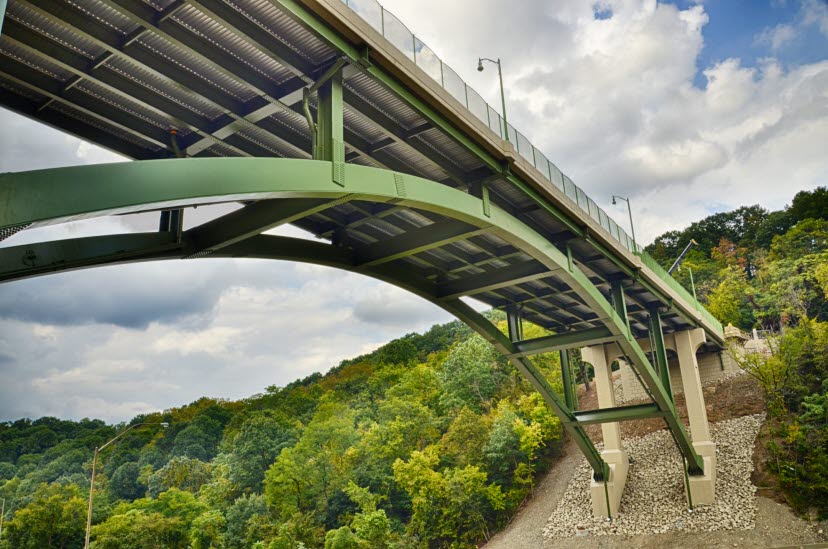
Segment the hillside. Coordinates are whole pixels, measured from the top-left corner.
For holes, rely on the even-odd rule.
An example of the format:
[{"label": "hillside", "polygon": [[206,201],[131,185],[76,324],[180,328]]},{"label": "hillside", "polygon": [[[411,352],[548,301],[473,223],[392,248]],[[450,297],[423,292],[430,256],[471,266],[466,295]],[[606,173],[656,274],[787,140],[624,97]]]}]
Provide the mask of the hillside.
[{"label": "hillside", "polygon": [[[560,423],[525,380],[486,343],[457,321],[394,340],[372,353],[342,362],[325,374],[316,374],[238,402],[204,398],[185,406],[135,418],[128,424],[168,422],[166,429],[154,424],[134,429],[99,455],[91,540],[97,548],[167,547],[279,549],[301,547],[469,547],[486,540],[505,525],[531,496],[543,473],[556,465],[566,445]],[[769,415],[763,473],[778,484],[781,496],[799,511],[828,516],[828,367],[828,189],[798,193],[788,208],[774,213],[755,206],[711,216],[683,230],[659,236],[647,250],[667,267],[691,237],[699,243],[675,277],[690,288],[691,270],[697,296],[726,324],[781,332],[771,356],[742,364],[756,380]],[[129,425],[108,425],[98,420],[69,421],[43,417],[0,424],[0,497],[5,498],[5,522],[0,548],[82,547],[93,450]],[[535,362],[556,389],[562,389],[557,355],[540,355]],[[526,337],[542,336],[541,328],[526,326]],[[505,330],[501,312],[491,316]]]}]

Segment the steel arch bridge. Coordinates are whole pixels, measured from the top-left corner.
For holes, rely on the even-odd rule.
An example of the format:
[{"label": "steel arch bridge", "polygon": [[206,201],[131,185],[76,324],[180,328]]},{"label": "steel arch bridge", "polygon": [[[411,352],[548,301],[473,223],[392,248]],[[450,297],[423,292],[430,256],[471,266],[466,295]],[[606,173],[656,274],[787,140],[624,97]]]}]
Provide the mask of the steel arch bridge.
[{"label": "steel arch bridge", "polygon": [[[597,515],[610,515],[617,509],[629,462],[620,445],[619,421],[663,417],[686,463],[688,497],[700,504],[712,501],[715,482],[715,449],[710,442],[695,353],[700,346],[714,353],[723,346],[722,326],[637,246],[589,198],[487,105],[485,121],[475,110],[473,91],[463,84],[465,103],[451,89],[450,69],[437,59],[440,81],[423,61],[427,47],[412,36],[413,57],[399,47],[397,20],[380,8],[380,29],[335,0],[163,0],[152,4],[137,0],[10,0],[0,0],[0,96],[1,105],[132,158],[139,162],[0,174],[0,241],[24,229],[94,217],[160,211],[160,230],[0,247],[0,282],[108,264],[209,257],[250,257],[315,263],[364,274],[409,290],[461,319],[494,345],[530,381],[561,420],[593,468],[593,506]],[[596,372],[600,410],[578,411],[566,350],[583,347]],[[608,365],[617,357],[631,366],[653,401],[644,405],[614,406]],[[679,356],[693,439],[679,419],[672,394],[666,351],[671,342]],[[244,204],[242,208],[189,230],[182,229],[186,207],[227,202]],[[530,356],[560,350],[565,393],[559,396],[533,365]],[[468,295],[508,312],[508,336],[460,299]],[[292,224],[318,236],[318,242],[261,234],[282,224]],[[549,329],[554,335],[526,341],[521,328],[523,319]],[[599,453],[582,427],[601,422],[606,449]]]}]

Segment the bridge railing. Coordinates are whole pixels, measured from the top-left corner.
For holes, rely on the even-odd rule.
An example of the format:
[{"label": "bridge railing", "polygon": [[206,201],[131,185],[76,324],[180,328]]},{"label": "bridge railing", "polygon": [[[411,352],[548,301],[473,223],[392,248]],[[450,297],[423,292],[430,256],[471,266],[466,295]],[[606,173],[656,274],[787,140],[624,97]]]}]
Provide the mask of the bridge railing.
[{"label": "bridge railing", "polygon": [[658,262],[645,252],[642,251],[637,253],[644,264],[648,267],[691,305],[709,322],[721,332],[723,332],[723,326],[710,312],[697,301],[689,291],[685,288],[662,267]]},{"label": "bridge railing", "polygon": [[639,256],[646,265],[714,325],[721,329],[721,324],[677,281],[639,246],[633,240],[622,228],[580,188],[526,138],[510,124],[505,125],[499,112],[490,105],[453,70],[447,65],[423,42],[418,38],[395,16],[375,0],[340,0],[425,72],[500,138],[504,138],[504,128],[508,131],[509,140],[519,154],[536,168],[546,180],[559,189],[574,204],[597,222],[606,232],[626,249]]},{"label": "bridge railing", "polygon": [[446,64],[423,42],[418,38],[395,16],[375,0],[342,0],[342,2],[382,35],[462,104],[500,138],[504,138],[504,129],[508,129],[509,140],[519,154],[536,168],[551,183],[564,193],[566,197],[597,222],[615,239],[631,252],[644,251],[636,248],[631,237],[601,208],[551,162],[529,140],[526,136],[509,124],[505,127],[500,113],[490,105],[453,70]]}]

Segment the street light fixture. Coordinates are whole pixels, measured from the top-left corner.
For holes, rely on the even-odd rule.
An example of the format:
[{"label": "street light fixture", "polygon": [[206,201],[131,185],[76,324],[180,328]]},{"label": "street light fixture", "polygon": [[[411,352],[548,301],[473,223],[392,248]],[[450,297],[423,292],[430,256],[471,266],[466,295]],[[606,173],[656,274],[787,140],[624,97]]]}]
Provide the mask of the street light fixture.
[{"label": "street light fixture", "polygon": [[497,65],[500,85],[504,131],[505,140],[509,142],[509,136],[506,110],[506,106],[504,89],[501,62],[499,57],[497,60],[486,58],[479,58],[477,70],[481,73],[484,69],[483,60]]},{"label": "street light fixture", "polygon": [[612,204],[615,205],[617,204],[616,199],[624,200],[627,204],[631,230],[632,234],[633,244],[634,251],[638,251],[635,234],[633,220],[630,203],[629,199],[621,196],[613,195],[612,198]]},{"label": "street light fixture", "polygon": [[140,426],[159,425],[164,428],[168,427],[170,423],[164,422],[140,422],[132,425],[122,431],[109,441],[102,446],[95,448],[93,460],[88,507],[84,549],[89,549],[92,512],[95,477],[97,457],[102,450],[122,437],[128,432]]}]

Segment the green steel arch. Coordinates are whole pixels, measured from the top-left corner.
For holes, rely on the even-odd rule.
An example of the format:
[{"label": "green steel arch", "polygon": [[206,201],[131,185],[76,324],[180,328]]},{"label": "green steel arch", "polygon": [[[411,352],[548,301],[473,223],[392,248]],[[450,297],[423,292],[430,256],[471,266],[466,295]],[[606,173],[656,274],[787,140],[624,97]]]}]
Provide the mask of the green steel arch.
[{"label": "green steel arch", "polygon": [[[0,282],[101,265],[143,261],[210,257],[247,257],[298,261],[330,266],[367,275],[404,288],[448,311],[478,332],[514,364],[553,409],[590,462],[596,480],[607,479],[608,467],[582,428],[585,424],[663,416],[692,474],[702,474],[703,462],[692,446],[667,389],[632,334],[620,285],[609,301],[570,258],[537,232],[487,200],[425,179],[386,170],[319,160],[260,158],[209,158],[146,161],[0,174],[0,233],[9,234],[24,228],[107,215],[171,209],[207,203],[244,202],[245,207],[188,231],[127,234],[72,239],[0,248]],[[392,261],[401,254],[385,248],[383,257],[321,242],[260,234],[268,229],[352,200],[388,203],[439,214],[460,225],[426,229],[403,240],[407,250],[433,247],[459,236],[492,233],[533,258],[533,266],[509,272],[510,281],[553,274],[564,281],[597,316],[604,327],[521,341],[518,330],[509,337],[460,299],[469,287],[463,281],[445,284],[419,276]],[[654,399],[651,404],[575,413],[533,365],[529,355],[611,341],[616,342]],[[488,281],[475,281],[476,285],[504,283],[493,273]]]}]

